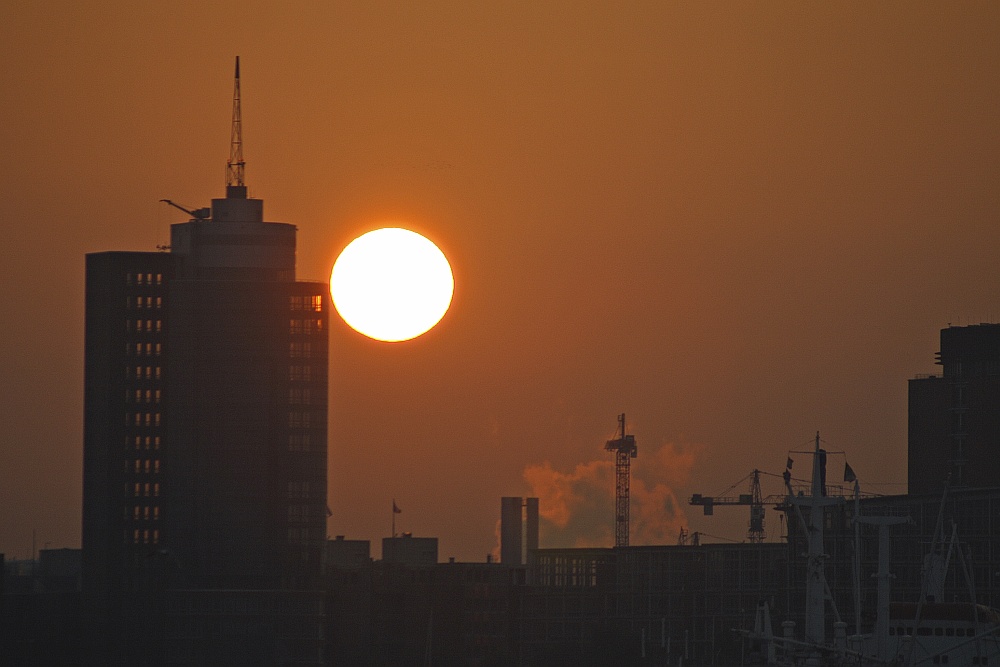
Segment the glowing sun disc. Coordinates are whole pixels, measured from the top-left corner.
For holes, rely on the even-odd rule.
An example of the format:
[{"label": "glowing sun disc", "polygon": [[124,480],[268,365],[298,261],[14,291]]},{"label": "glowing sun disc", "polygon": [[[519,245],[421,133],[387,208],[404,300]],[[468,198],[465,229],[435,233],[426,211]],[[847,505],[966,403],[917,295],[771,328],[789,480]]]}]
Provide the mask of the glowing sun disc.
[{"label": "glowing sun disc", "polygon": [[334,304],[339,314],[350,327],[370,338],[390,342],[409,340],[425,333],[438,323],[450,307],[454,289],[454,281],[449,261],[435,244],[420,234],[401,228],[381,228],[367,233],[355,239],[340,254],[333,267],[330,283]]}]

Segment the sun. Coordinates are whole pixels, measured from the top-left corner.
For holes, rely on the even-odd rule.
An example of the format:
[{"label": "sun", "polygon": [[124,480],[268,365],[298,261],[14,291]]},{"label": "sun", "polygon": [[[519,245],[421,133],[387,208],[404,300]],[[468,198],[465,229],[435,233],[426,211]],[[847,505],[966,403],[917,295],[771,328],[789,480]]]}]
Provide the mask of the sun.
[{"label": "sun", "polygon": [[449,261],[435,244],[420,234],[401,228],[381,228],[367,233],[355,239],[340,254],[333,267],[330,283],[334,304],[339,314],[351,328],[373,339],[390,342],[405,341],[421,335],[435,326],[449,309],[454,291],[454,280]]}]

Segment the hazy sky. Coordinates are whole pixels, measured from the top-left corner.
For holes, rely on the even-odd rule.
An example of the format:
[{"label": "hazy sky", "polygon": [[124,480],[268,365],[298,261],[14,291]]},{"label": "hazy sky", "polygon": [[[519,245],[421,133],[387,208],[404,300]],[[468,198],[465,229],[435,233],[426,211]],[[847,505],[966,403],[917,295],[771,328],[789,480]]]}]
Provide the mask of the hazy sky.
[{"label": "hazy sky", "polygon": [[[906,380],[932,371],[941,327],[999,319],[997,249],[1000,239],[1000,3],[842,2],[376,2],[7,2],[0,5],[0,281],[0,553],[25,558],[35,528],[38,548],[80,545],[84,253],[105,250],[153,250],[185,216],[157,201],[167,197],[195,209],[224,194],[234,55],[241,55],[246,174],[251,196],[265,199],[265,219],[299,226],[299,277],[326,280],[338,251],[359,233],[392,223],[430,236],[452,260],[457,285],[452,309],[436,329],[409,344],[384,344],[365,339],[335,318],[331,333],[330,534],[377,541],[390,532],[392,497],[402,509],[396,528],[440,539],[441,559],[482,560],[495,546],[501,496],[539,494],[544,521],[542,546],[613,543],[612,463],[603,447],[624,411],[640,448],[633,466],[633,543],[675,543],[679,526],[740,540],[746,532],[746,509],[722,509],[708,519],[685,503],[692,493],[717,494],[756,468],[781,473],[788,449],[803,449],[818,429],[872,490],[903,491],[906,474]],[[777,536],[777,514],[768,510],[768,529]],[[780,490],[768,477],[764,494]]]}]

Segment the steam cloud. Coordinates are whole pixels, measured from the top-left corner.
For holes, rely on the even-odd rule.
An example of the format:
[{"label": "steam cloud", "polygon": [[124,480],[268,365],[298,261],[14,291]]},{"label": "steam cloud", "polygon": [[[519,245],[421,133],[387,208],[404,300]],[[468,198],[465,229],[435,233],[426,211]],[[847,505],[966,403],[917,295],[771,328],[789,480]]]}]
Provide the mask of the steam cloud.
[{"label": "steam cloud", "polygon": [[[548,461],[526,467],[522,475],[531,488],[531,495],[539,497],[540,542],[543,547],[604,547],[614,545],[615,466],[613,460],[607,459],[578,464],[571,472],[559,472]],[[687,525],[682,503],[678,502],[672,487],[687,481],[698,451],[699,446],[666,444],[649,456],[637,458],[631,464],[630,501],[630,544],[674,544],[681,527]]]}]

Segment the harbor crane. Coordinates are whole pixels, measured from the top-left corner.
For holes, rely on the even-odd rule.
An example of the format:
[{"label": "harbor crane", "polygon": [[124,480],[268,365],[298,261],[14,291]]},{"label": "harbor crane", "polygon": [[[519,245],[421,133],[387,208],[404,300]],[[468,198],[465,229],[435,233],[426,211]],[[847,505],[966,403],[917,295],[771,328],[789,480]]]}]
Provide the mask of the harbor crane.
[{"label": "harbor crane", "polygon": [[689,502],[690,505],[699,505],[703,507],[704,516],[713,516],[715,506],[750,506],[750,516],[747,534],[748,541],[752,543],[760,543],[764,541],[765,535],[765,509],[760,484],[761,470],[754,469],[749,475],[733,485],[730,489],[734,488],[743,481],[750,479],[749,493],[732,496],[713,497],[700,494],[693,494]]},{"label": "harbor crane", "polygon": [[625,414],[619,415],[619,437],[606,442],[605,450],[615,452],[616,468],[616,506],[615,547],[627,547],[629,543],[629,513],[630,459],[637,457],[637,446],[633,435],[626,435]]}]

